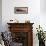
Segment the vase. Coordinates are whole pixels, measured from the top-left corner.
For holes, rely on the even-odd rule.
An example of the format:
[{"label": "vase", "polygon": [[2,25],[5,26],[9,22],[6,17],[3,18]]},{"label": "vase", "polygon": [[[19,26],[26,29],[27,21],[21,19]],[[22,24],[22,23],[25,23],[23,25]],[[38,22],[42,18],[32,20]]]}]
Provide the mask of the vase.
[{"label": "vase", "polygon": [[41,40],[39,40],[39,46],[45,46],[45,41]]}]

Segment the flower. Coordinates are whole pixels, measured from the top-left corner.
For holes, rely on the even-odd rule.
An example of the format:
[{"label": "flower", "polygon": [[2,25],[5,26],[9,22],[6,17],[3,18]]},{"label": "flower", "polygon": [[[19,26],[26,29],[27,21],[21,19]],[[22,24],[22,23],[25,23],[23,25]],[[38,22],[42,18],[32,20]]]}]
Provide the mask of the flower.
[{"label": "flower", "polygon": [[38,34],[38,40],[42,40],[45,41],[45,37],[42,27],[41,28],[39,24],[39,28],[35,28],[37,29],[37,32],[36,37]]}]

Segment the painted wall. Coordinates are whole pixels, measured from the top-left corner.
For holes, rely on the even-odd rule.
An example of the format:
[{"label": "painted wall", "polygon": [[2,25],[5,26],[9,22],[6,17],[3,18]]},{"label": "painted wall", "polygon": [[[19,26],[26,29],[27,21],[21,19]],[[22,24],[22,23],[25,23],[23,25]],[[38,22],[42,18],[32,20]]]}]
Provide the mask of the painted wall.
[{"label": "painted wall", "polygon": [[46,20],[45,22],[46,18],[46,0],[40,0],[40,23],[43,28],[44,31],[46,31]]},{"label": "painted wall", "polygon": [[2,0],[0,0],[0,31],[2,31]]},{"label": "painted wall", "polygon": [[[39,24],[41,24],[42,27],[43,27],[44,30],[46,30],[45,26],[46,27],[46,22],[44,20],[46,20],[46,16],[41,11],[42,6],[40,7],[40,0],[2,0],[2,26],[3,26],[3,29],[2,29],[3,31],[7,31],[8,30],[8,26],[7,23],[9,20],[14,19],[14,20],[16,19],[19,20],[19,22],[25,22],[25,20],[30,20],[31,23],[34,23],[34,25],[33,25],[33,44],[34,46],[38,46],[38,40],[36,36],[36,27],[38,27]],[[28,7],[28,14],[14,14],[14,7]],[[42,4],[41,4],[42,5]]]},{"label": "painted wall", "polygon": [[40,6],[41,12],[45,14],[46,12],[46,0],[40,0]]},{"label": "painted wall", "polygon": [[[24,22],[26,20],[30,20],[30,22],[37,23],[38,24],[40,19],[39,14],[40,16],[40,0],[39,1],[35,0],[36,1],[32,0],[22,0],[24,1],[20,0],[19,1],[17,0],[3,0],[2,3],[2,20],[3,26],[5,26],[4,29],[4,31],[8,29],[6,28],[5,27],[6,27],[6,23],[11,19],[16,19],[20,21],[18,22]],[[28,14],[14,14],[14,7],[18,7],[16,6],[21,7],[28,7]],[[38,20],[38,21],[37,22],[37,20]]]}]

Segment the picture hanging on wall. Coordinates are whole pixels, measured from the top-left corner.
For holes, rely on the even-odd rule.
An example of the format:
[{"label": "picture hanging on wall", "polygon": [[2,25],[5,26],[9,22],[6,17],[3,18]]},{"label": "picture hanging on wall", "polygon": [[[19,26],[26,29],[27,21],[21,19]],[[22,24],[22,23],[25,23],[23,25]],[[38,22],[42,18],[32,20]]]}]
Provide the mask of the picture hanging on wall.
[{"label": "picture hanging on wall", "polygon": [[15,7],[14,9],[14,13],[17,14],[28,14],[28,7]]}]

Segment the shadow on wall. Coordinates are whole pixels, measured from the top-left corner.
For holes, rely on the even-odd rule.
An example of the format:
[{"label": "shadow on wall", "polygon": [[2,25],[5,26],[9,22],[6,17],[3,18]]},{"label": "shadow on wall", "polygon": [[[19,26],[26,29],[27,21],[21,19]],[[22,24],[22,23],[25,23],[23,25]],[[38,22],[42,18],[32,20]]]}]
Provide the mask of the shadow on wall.
[{"label": "shadow on wall", "polygon": [[0,0],[0,31],[2,31],[2,0]]},{"label": "shadow on wall", "polygon": [[46,0],[40,0],[40,10],[41,12],[46,14]]}]

